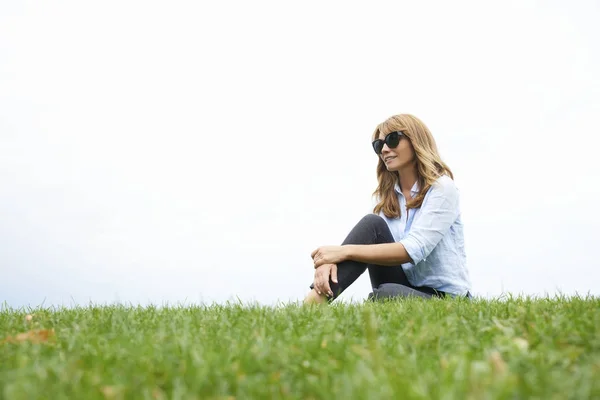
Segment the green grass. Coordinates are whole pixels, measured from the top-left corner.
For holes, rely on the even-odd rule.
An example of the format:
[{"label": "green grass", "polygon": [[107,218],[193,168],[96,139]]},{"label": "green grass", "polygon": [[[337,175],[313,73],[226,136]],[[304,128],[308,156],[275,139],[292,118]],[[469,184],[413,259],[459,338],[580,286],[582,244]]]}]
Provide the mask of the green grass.
[{"label": "green grass", "polygon": [[502,300],[423,299],[404,299],[384,304],[340,304],[306,307],[291,305],[276,307],[249,305],[157,307],[96,306],[56,309],[14,310],[5,306],[0,312],[0,340],[36,329],[54,329],[55,336],[46,342],[34,343],[27,340],[0,344],[0,399],[123,399],[128,398],[167,399],[267,398],[340,399],[600,399],[600,298],[566,298],[548,299],[515,298]]}]

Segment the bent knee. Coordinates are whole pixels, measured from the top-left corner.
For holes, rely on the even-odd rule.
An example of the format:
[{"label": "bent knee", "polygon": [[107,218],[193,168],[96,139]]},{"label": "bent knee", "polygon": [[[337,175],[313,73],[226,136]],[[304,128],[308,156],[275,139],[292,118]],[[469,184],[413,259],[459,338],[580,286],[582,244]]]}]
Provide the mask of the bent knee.
[{"label": "bent knee", "polygon": [[367,214],[361,219],[360,223],[363,223],[377,226],[378,225],[382,225],[380,224],[386,225],[386,223],[384,219],[380,216],[376,214]]}]

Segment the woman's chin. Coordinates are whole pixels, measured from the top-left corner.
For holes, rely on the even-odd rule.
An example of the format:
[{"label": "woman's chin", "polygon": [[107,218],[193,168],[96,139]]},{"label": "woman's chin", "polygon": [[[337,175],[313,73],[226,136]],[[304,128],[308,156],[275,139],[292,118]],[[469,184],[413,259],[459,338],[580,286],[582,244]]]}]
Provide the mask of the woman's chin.
[{"label": "woman's chin", "polygon": [[402,162],[396,159],[392,160],[391,161],[391,162],[385,164],[386,167],[388,171],[393,172],[397,172],[402,170],[407,167],[408,167],[409,163],[405,162]]},{"label": "woman's chin", "polygon": [[399,167],[396,163],[388,163],[390,164],[386,164],[387,171],[394,172],[398,171]]}]

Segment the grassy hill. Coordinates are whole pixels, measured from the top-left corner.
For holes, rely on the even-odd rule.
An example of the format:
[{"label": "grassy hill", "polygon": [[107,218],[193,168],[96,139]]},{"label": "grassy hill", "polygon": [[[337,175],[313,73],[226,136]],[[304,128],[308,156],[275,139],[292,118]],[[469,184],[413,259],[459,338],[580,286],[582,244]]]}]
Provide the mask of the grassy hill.
[{"label": "grassy hill", "polygon": [[600,399],[600,298],[577,298],[480,300],[446,299],[403,299],[395,302],[303,307],[298,305],[267,307],[249,305],[158,307],[95,306],[66,309],[13,310],[5,306],[0,312],[0,398],[7,399],[210,399],[283,398],[316,399]]}]

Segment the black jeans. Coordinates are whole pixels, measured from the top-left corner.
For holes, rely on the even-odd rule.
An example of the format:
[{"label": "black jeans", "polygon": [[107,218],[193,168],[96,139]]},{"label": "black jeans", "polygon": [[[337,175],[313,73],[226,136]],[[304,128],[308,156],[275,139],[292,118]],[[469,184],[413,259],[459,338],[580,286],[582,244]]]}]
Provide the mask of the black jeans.
[{"label": "black jeans", "polygon": [[[352,261],[344,261],[338,264],[338,283],[334,283],[330,277],[329,284],[334,296],[328,296],[328,302],[333,301],[361,275],[364,271],[368,270],[373,291],[368,298],[372,300],[401,296],[415,296],[429,298],[433,296],[444,297],[446,293],[427,287],[416,287],[410,284],[401,266],[385,266]],[[387,224],[381,217],[375,214],[368,214],[360,220],[350,232],[342,244],[370,244],[391,243],[395,242]],[[310,288],[314,289],[314,284],[310,284]]]}]

